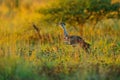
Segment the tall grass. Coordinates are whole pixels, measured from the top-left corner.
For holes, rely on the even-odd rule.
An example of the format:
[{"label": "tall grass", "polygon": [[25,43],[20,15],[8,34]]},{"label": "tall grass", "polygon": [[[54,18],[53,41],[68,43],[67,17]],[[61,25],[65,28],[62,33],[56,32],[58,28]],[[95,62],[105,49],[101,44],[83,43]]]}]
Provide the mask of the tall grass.
[{"label": "tall grass", "polygon": [[[53,23],[50,26],[49,23],[44,23],[44,25],[41,21],[41,17],[44,15],[39,14],[36,12],[37,8],[42,6],[36,5],[37,6],[34,10],[33,8],[29,9],[22,7],[21,8],[11,12],[13,14],[9,14],[9,9],[8,12],[5,5],[1,5],[0,11],[1,16],[0,17],[0,80],[54,80],[119,80],[120,78],[119,73],[120,75],[120,40],[119,36],[120,32],[120,20],[118,19],[105,19],[100,21],[95,25],[92,24],[88,22],[84,25],[83,29],[83,33],[82,37],[88,42],[91,44],[91,52],[90,54],[86,54],[82,48],[78,47],[73,48],[72,46],[64,44],[63,37],[63,32],[60,27]],[[69,34],[80,35],[78,31],[73,27],[68,24],[67,25],[67,29],[69,33]],[[39,38],[32,25],[33,22],[37,25],[40,30],[41,39],[39,41]]]}]

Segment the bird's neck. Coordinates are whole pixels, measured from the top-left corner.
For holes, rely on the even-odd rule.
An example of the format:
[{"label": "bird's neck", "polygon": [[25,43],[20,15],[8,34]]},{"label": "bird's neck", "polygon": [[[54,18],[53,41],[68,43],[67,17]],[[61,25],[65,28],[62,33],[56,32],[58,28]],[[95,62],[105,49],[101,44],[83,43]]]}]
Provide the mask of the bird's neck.
[{"label": "bird's neck", "polygon": [[64,30],[64,36],[67,37],[68,37],[68,34],[66,30]]},{"label": "bird's neck", "polygon": [[65,37],[68,37],[68,33],[65,27],[66,26],[63,26],[64,34]]}]

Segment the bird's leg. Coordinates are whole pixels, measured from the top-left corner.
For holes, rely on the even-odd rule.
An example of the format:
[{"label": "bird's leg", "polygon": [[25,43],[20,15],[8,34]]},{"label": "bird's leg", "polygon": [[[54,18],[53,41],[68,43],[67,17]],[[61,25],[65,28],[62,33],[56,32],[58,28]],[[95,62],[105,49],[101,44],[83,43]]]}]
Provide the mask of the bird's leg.
[{"label": "bird's leg", "polygon": [[74,55],[73,56],[75,61],[78,61],[80,59],[79,56],[80,55],[78,49],[79,51],[79,47],[73,47],[74,49]]}]

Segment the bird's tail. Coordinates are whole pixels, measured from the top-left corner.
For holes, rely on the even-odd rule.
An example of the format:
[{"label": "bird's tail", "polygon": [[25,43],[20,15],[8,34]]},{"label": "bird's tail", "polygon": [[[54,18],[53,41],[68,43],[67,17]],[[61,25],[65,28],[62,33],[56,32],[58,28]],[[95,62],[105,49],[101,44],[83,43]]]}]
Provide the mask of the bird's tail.
[{"label": "bird's tail", "polygon": [[81,47],[88,53],[90,52],[90,44],[86,42],[82,39],[80,39],[79,42]]},{"label": "bird's tail", "polygon": [[90,44],[84,41],[82,48],[88,53],[90,53]]}]

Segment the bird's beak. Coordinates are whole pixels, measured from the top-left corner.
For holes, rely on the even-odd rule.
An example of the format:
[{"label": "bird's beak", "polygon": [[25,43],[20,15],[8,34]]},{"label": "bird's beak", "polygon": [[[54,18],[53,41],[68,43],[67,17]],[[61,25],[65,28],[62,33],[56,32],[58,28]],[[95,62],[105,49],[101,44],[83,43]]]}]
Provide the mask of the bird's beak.
[{"label": "bird's beak", "polygon": [[60,23],[57,23],[56,26],[60,26]]}]

